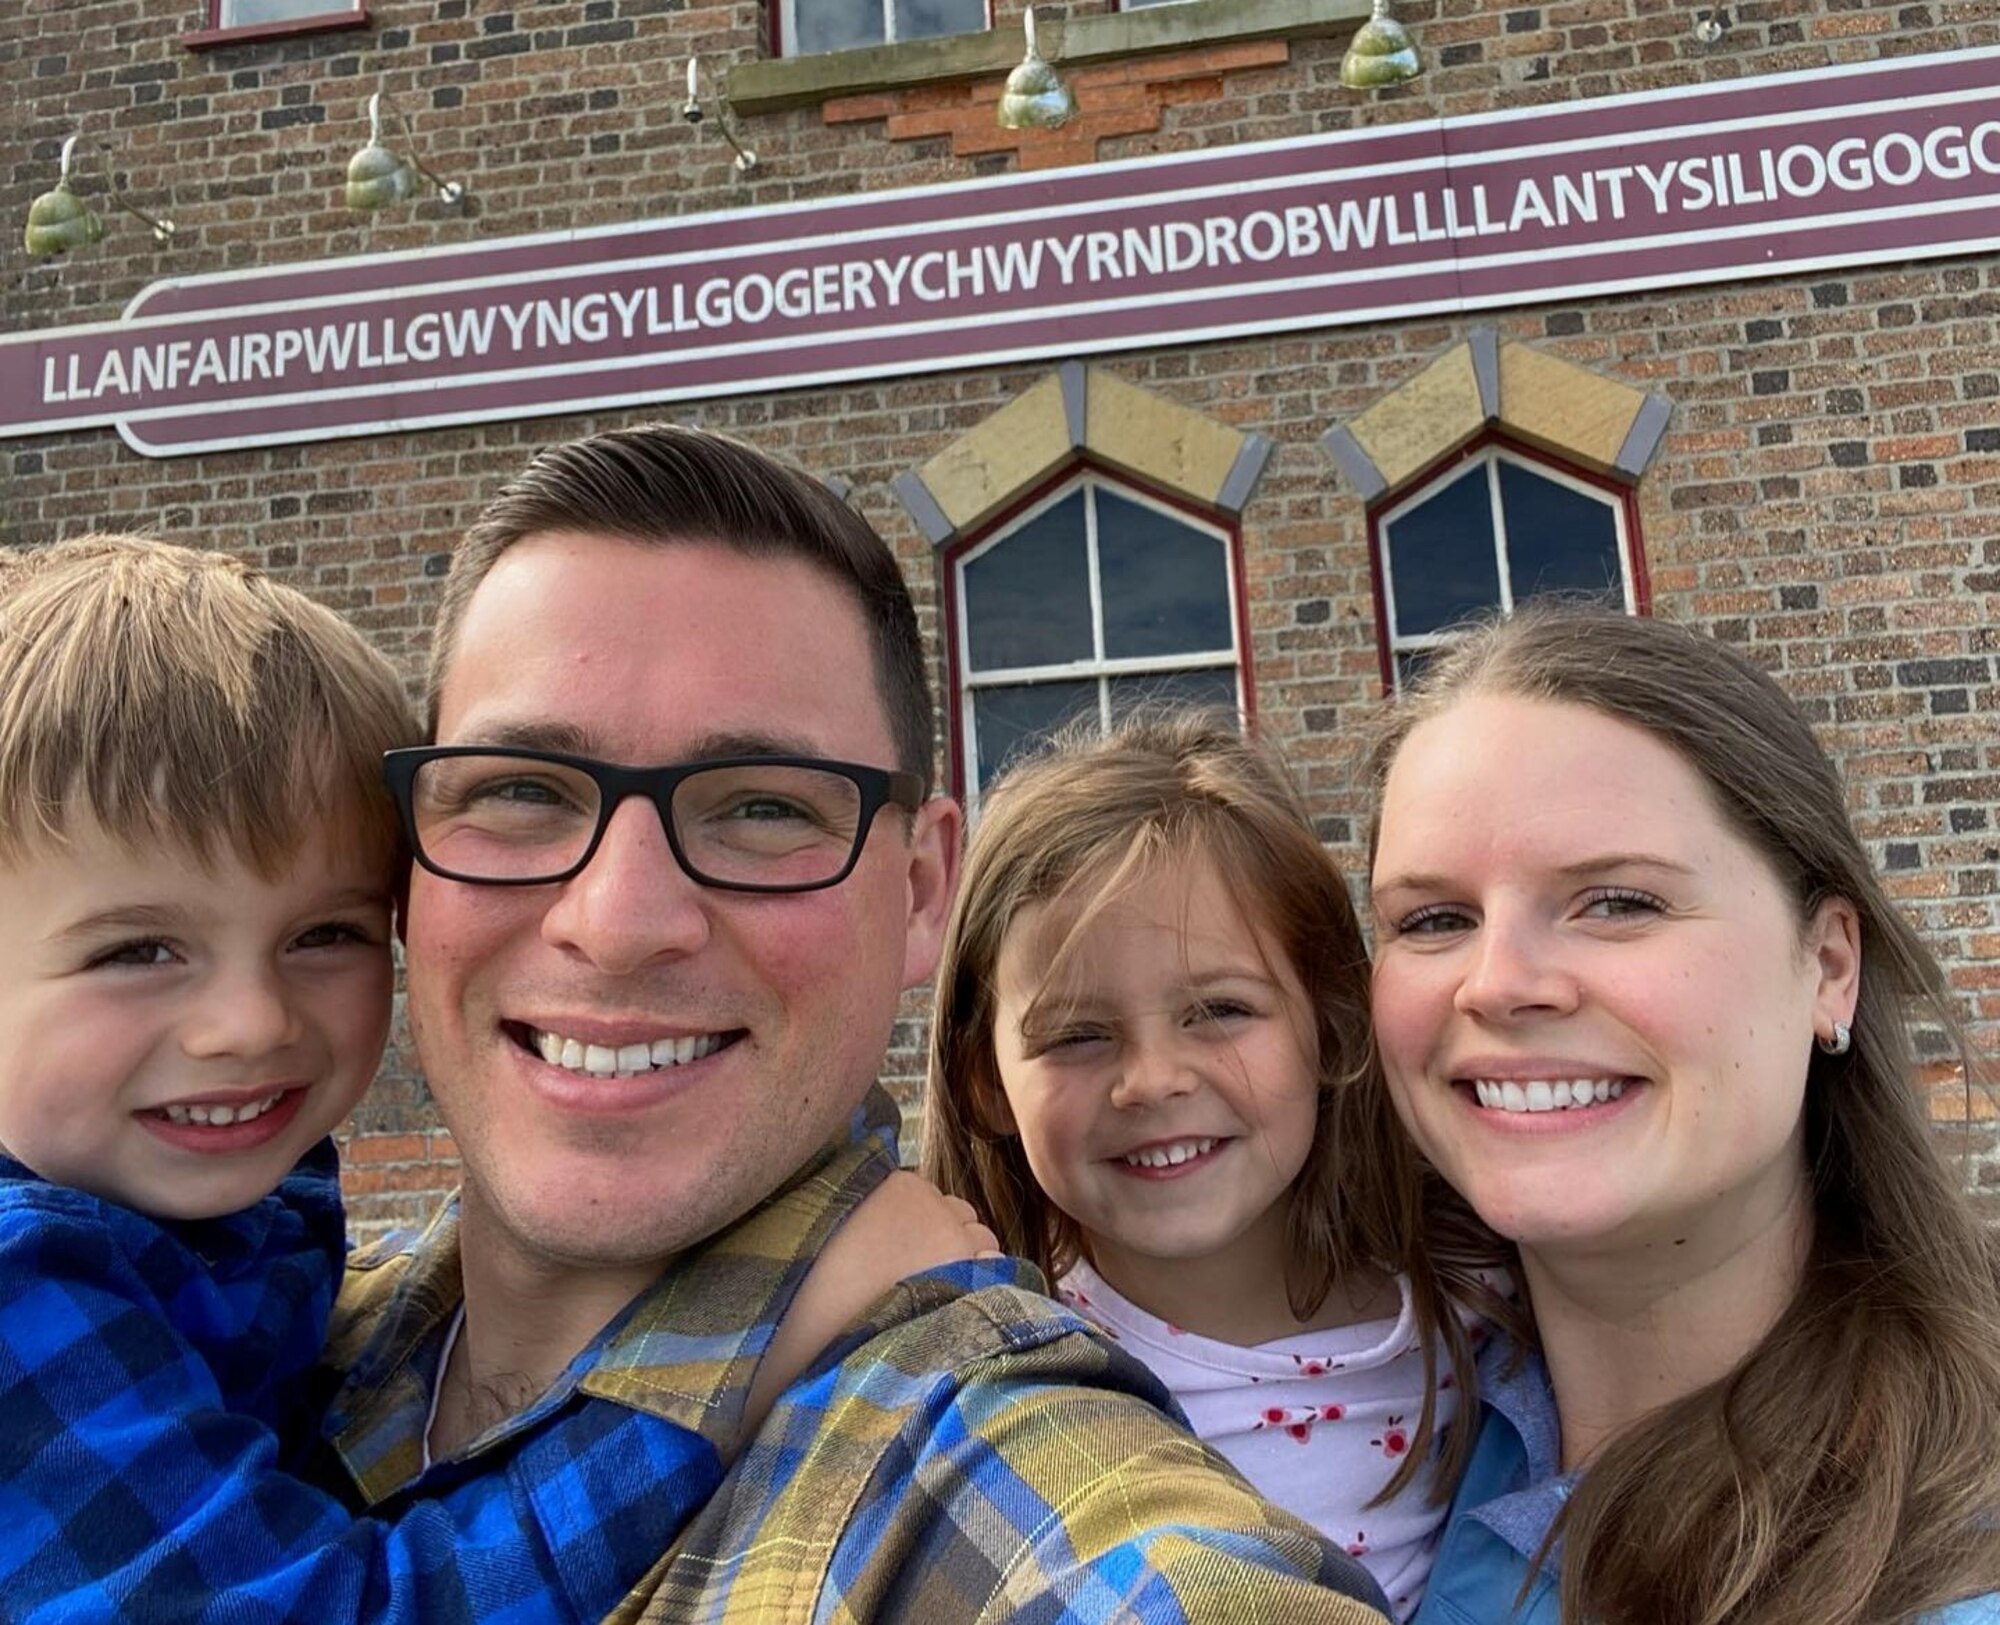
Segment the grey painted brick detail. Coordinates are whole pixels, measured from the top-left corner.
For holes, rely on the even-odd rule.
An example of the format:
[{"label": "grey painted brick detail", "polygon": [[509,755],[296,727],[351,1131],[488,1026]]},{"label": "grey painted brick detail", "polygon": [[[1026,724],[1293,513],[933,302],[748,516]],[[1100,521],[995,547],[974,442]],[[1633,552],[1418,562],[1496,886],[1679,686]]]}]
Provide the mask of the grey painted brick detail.
[{"label": "grey painted brick detail", "polygon": [[927,539],[935,547],[940,547],[953,539],[956,529],[920,477],[913,472],[896,476],[891,488]]},{"label": "grey painted brick detail", "polygon": [[1614,467],[1620,472],[1634,478],[1641,474],[1659,447],[1671,415],[1671,402],[1660,394],[1649,394],[1643,403],[1614,462]]},{"label": "grey painted brick detail", "polygon": [[1387,481],[1348,429],[1337,425],[1322,436],[1322,444],[1360,494],[1364,502],[1371,502],[1388,490]]},{"label": "grey painted brick detail", "polygon": [[1468,335],[1482,413],[1488,423],[1498,418],[1501,410],[1497,331],[1490,328],[1476,328]]},{"label": "grey painted brick detail", "polygon": [[851,482],[839,474],[830,474],[822,477],[822,484],[838,499],[845,503],[852,493],[853,487]]},{"label": "grey painted brick detail", "polygon": [[1236,459],[1223,483],[1216,500],[1219,508],[1233,516],[1240,515],[1247,505],[1275,447],[1275,443],[1265,436],[1253,433],[1246,436]]},{"label": "grey painted brick detail", "polygon": [[1088,376],[1086,368],[1082,362],[1071,361],[1064,364],[1059,371],[1060,385],[1070,445],[1075,449],[1082,449],[1086,444]]}]

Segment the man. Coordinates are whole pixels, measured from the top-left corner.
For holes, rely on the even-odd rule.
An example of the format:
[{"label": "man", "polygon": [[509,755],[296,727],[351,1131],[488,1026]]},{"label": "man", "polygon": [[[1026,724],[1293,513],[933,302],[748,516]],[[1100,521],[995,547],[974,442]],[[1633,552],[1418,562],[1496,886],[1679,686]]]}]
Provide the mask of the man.
[{"label": "man", "polygon": [[1262,1501],[1160,1412],[1152,1380],[1045,1297],[1012,1261],[973,1261],[902,1284],[749,1431],[743,1405],[761,1355],[828,1234],[894,1168],[893,1105],[875,1084],[901,991],[930,977],[955,882],[960,813],[928,793],[932,719],[915,616],[894,558],[863,520],[818,485],[731,441],[691,430],[649,427],[546,451],[475,523],[455,558],[436,626],[428,702],[435,746],[391,759],[417,858],[407,912],[409,1013],[422,1067],[464,1159],[464,1191],[423,1236],[356,1259],[329,1349],[346,1376],[326,1428],[365,1504],[381,1508],[499,1464],[587,1394],[678,1424],[679,1450],[645,1457],[610,1430],[536,1506],[560,1503],[559,1566],[630,1562],[634,1541],[658,1555],[616,1619],[972,1621],[1376,1620],[1366,1576]]}]

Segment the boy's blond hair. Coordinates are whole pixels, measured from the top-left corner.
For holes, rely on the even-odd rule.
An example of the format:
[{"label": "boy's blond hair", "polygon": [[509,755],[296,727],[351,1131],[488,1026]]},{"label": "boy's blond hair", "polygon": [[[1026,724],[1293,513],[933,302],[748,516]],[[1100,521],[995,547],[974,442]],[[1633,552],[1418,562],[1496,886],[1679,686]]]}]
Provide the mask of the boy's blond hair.
[{"label": "boy's blond hair", "polygon": [[394,811],[381,779],[381,752],[417,739],[414,715],[393,666],[338,614],[233,557],[132,536],[91,535],[37,550],[0,549],[0,861],[17,862],[43,845],[60,846],[83,815],[119,842],[178,845],[205,863],[227,852],[270,879],[284,873],[309,831],[329,829],[390,861],[399,841]]}]

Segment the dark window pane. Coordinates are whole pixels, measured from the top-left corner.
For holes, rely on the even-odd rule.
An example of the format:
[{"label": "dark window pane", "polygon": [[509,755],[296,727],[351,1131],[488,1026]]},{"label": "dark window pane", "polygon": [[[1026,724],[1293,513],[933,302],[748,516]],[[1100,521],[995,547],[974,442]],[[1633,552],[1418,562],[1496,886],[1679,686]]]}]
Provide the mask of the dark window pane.
[{"label": "dark window pane", "polygon": [[986,0],[896,0],[894,11],[896,39],[912,39],[978,31],[986,27]]},{"label": "dark window pane", "polygon": [[983,789],[1016,754],[1033,749],[1066,721],[1080,714],[1097,715],[1098,685],[1093,679],[979,689],[973,694],[978,783]]},{"label": "dark window pane", "polygon": [[1404,637],[1439,631],[1501,602],[1494,552],[1490,495],[1485,465],[1476,464],[1387,526],[1387,559],[1395,611],[1395,633]]},{"label": "dark window pane", "polygon": [[880,0],[795,0],[794,13],[797,24],[797,37],[791,47],[792,54],[811,54],[882,42],[884,11]]},{"label": "dark window pane", "polygon": [[1623,589],[1614,510],[1609,499],[1587,495],[1504,459],[1499,462],[1499,474],[1513,596],[1517,604],[1539,593],[1585,593],[1603,596],[1622,606]]},{"label": "dark window pane", "polygon": [[965,567],[965,608],[971,670],[982,671],[1046,665],[1094,657],[1084,519],[1084,493],[1080,488],[991,547]]},{"label": "dark window pane", "polygon": [[1099,567],[1105,622],[1105,653],[1114,660],[1232,649],[1232,610],[1224,542],[1163,513],[1100,488],[1097,492]]},{"label": "dark window pane", "polygon": [[1114,719],[1140,706],[1173,705],[1226,712],[1232,725],[1239,719],[1236,674],[1232,667],[1179,672],[1135,674],[1110,680],[1110,702]]}]

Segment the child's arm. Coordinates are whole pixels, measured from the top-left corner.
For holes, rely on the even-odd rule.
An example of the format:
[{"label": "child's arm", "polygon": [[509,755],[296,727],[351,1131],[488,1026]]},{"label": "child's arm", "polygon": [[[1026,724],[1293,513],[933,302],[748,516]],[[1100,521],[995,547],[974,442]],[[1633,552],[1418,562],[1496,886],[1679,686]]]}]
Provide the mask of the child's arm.
[{"label": "child's arm", "polygon": [[938,1267],[974,1258],[999,1256],[997,1239],[964,1199],[945,1196],[927,1181],[906,1171],[896,1171],[866,1197],[833,1235],[782,1317],[756,1375],[746,1409],[745,1435],[755,1432],[777,1398],[844,1329],[901,1280]]},{"label": "child's arm", "polygon": [[383,1520],[355,1518],[335,1499],[275,1469],[276,1439],[265,1425],[227,1409],[210,1367],[167,1319],[155,1291],[89,1199],[57,1187],[12,1188],[0,1205],[0,1580],[6,1618],[28,1625],[143,1619],[153,1625],[242,1617],[284,1625],[469,1622],[500,1616],[541,1621],[599,1620],[617,1604],[720,1481],[721,1466],[706,1442],[663,1421],[601,1399],[584,1403],[495,1468]]}]

